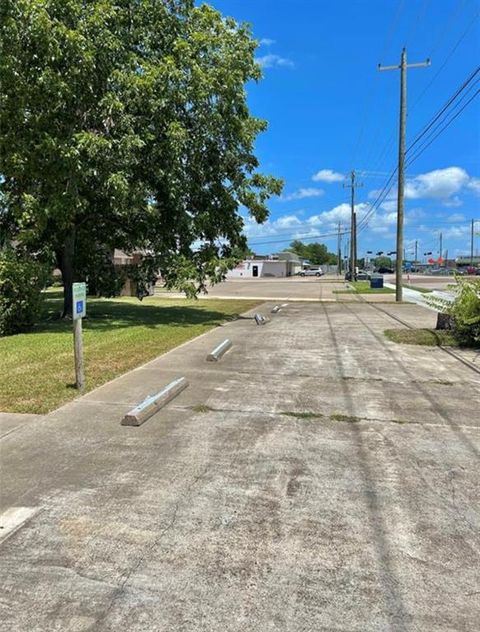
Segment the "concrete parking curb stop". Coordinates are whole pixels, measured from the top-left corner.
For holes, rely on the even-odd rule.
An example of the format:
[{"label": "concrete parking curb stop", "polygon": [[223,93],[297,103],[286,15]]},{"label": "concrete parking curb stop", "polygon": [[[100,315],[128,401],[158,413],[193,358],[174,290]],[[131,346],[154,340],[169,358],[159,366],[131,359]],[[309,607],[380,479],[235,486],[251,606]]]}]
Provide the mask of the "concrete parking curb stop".
[{"label": "concrete parking curb stop", "polygon": [[267,320],[262,314],[258,313],[256,313],[254,317],[255,320],[257,325],[265,325],[267,321]]},{"label": "concrete parking curb stop", "polygon": [[10,507],[0,515],[0,544],[14,533],[36,514],[39,510],[38,507],[24,507],[19,506],[15,507]]},{"label": "concrete parking curb stop", "polygon": [[138,426],[146,421],[181,392],[188,386],[188,382],[185,377],[180,377],[169,384],[157,394],[148,397],[140,404],[128,412],[122,420],[121,425]]},{"label": "concrete parking curb stop", "polygon": [[226,339],[216,347],[212,352],[207,355],[206,360],[209,361],[218,361],[232,346],[232,342],[230,339]]}]

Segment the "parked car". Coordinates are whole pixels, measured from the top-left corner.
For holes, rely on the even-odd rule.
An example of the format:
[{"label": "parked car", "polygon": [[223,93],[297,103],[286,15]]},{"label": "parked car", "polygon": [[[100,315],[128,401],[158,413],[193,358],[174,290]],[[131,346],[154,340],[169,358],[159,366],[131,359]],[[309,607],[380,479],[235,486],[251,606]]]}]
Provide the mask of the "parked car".
[{"label": "parked car", "polygon": [[323,275],[324,273],[322,269],[318,268],[319,269],[309,269],[299,272],[299,275],[303,277],[310,276],[314,276],[319,277]]},{"label": "parked car", "polygon": [[369,280],[371,277],[371,273],[367,271],[363,270],[359,270],[356,275],[357,280]]},{"label": "parked car", "polygon": [[478,274],[478,270],[476,267],[472,266],[468,266],[466,270],[466,273],[469,275],[476,275]]},{"label": "parked car", "polygon": [[380,267],[375,271],[381,274],[391,274],[393,273],[393,269],[386,267]]}]

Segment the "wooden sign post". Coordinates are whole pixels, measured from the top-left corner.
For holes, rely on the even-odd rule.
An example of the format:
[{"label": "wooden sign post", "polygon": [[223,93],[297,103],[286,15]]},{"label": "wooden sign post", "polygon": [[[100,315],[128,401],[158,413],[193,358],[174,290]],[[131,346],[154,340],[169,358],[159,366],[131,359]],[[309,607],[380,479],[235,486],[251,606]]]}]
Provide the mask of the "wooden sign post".
[{"label": "wooden sign post", "polygon": [[74,283],[72,287],[73,302],[72,307],[74,342],[75,372],[76,378],[75,385],[78,390],[83,391],[85,380],[84,375],[83,352],[82,327],[82,319],[86,314],[86,283]]}]

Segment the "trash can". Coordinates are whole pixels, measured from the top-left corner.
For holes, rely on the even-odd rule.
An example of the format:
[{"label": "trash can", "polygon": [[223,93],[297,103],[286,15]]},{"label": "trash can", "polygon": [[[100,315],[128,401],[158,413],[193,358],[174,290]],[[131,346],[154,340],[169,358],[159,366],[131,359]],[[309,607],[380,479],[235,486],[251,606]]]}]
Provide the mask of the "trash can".
[{"label": "trash can", "polygon": [[384,284],[383,283],[383,276],[379,275],[377,276],[372,276],[370,280],[370,288],[373,289],[379,289],[383,288]]}]

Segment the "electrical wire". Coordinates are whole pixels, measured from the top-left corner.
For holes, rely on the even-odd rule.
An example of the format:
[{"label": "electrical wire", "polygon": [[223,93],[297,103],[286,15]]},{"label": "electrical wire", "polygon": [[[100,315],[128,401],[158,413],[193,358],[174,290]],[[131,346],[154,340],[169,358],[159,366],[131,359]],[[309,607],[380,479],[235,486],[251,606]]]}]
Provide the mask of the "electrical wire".
[{"label": "electrical wire", "polygon": [[432,144],[436,138],[442,134],[465,109],[478,95],[480,92],[479,88],[473,95],[464,105],[444,126],[430,139],[428,143],[422,146],[410,159],[406,164],[406,166],[410,165]]},{"label": "electrical wire", "polygon": [[[411,165],[453,122],[474,99],[479,94],[480,90],[477,90],[471,98],[451,117],[454,110],[469,92],[460,97],[461,93],[466,89],[480,71],[480,67],[477,67],[461,85],[452,96],[448,99],[446,103],[422,129],[411,143],[406,151],[406,155],[431,129],[431,132],[406,163],[405,167]],[[383,188],[371,206],[370,210],[358,225],[357,232],[358,233],[366,229],[373,214],[385,200],[394,185],[392,181],[398,169],[396,168],[392,172]],[[442,120],[440,120],[443,115],[445,115]],[[438,125],[435,124],[439,121]]]},{"label": "electrical wire", "polygon": [[435,74],[427,85],[414,102],[410,107],[411,111],[417,105],[436,80],[448,62],[454,54],[467,35],[470,30],[480,15],[480,12],[477,12],[453,47],[447,55],[447,56]]},{"label": "electrical wire", "polygon": [[[356,160],[357,155],[362,143],[364,134],[369,118],[372,103],[374,102],[378,92],[379,83],[377,75],[375,75],[377,79],[374,83],[374,87],[373,91],[369,91],[369,97],[365,104],[362,116],[362,120],[358,137],[354,149],[351,164],[354,165]],[[405,0],[399,0],[395,14],[386,35],[381,52],[380,58],[385,57],[390,48],[393,36],[398,26],[403,9],[405,4]]]},{"label": "electrical wire", "polygon": [[435,114],[431,121],[424,126],[420,132],[416,134],[414,141],[409,146],[406,151],[407,154],[435,124],[437,120],[441,117],[480,72],[480,66],[478,66],[461,85],[447,101],[443,107]]},{"label": "electrical wire", "polygon": [[415,40],[415,36],[418,29],[420,23],[425,16],[427,11],[430,0],[424,0],[420,7],[418,12],[414,23],[410,29],[405,39],[405,43],[407,46],[410,42]]},{"label": "electrical wire", "polygon": [[[323,238],[334,237],[338,237],[339,233],[337,230],[336,232],[327,233],[321,234],[309,235],[301,236],[303,235],[293,234],[289,239],[274,239],[266,241],[249,241],[249,245],[264,245],[272,243],[284,243],[292,241],[292,239],[301,239],[306,240]],[[350,234],[351,230],[344,230],[340,232],[340,235]]]}]

